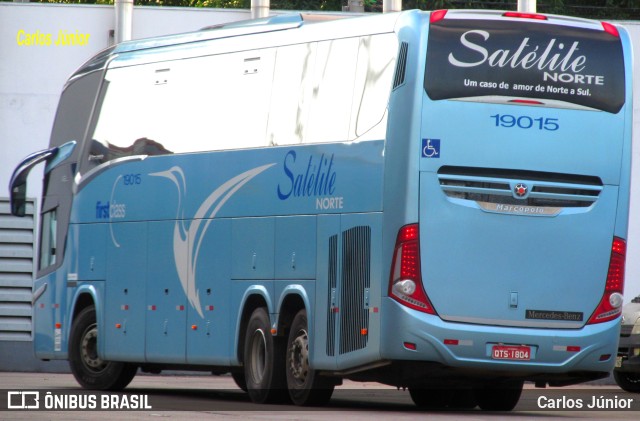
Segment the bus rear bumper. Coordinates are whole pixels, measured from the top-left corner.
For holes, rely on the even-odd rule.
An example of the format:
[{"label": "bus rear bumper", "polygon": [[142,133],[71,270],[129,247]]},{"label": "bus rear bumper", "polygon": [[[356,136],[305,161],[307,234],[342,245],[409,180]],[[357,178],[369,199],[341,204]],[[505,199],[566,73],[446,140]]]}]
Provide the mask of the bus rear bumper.
[{"label": "bus rear bumper", "polygon": [[[587,380],[603,377],[613,369],[616,360],[619,329],[619,320],[593,325],[587,325],[580,329],[548,329],[478,325],[443,321],[437,316],[430,315],[407,308],[388,298],[384,298],[380,312],[386,316],[382,318],[381,357],[385,359],[434,363],[452,369],[461,374],[479,371],[508,376],[515,375],[531,380],[542,379],[557,379],[556,383],[562,383],[563,374],[570,378],[575,372]],[[496,346],[524,350],[518,355],[504,359],[496,358],[494,351]]]}]

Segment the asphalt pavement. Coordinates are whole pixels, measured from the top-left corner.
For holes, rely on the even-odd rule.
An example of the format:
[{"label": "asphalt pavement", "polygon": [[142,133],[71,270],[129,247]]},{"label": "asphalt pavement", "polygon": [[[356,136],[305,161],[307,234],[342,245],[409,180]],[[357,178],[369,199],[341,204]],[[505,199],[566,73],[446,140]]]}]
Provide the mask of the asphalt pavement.
[{"label": "asphalt pavement", "polygon": [[260,405],[252,403],[246,394],[237,387],[230,376],[169,374],[170,375],[137,375],[123,392],[98,392],[81,389],[71,374],[0,372],[0,420],[111,420],[153,420],[158,418],[180,420],[206,419],[229,420],[302,420],[323,421],[352,420],[359,421],[390,420],[399,421],[420,419],[437,420],[483,420],[532,418],[538,421],[544,419],[594,419],[603,420],[626,419],[640,420],[640,395],[627,393],[613,385],[586,385],[554,389],[537,389],[528,383],[514,412],[492,413],[476,409],[465,411],[457,410],[436,412],[421,410],[414,405],[407,391],[375,383],[358,383],[347,381],[335,391],[328,405],[321,408],[301,408],[290,405]]}]

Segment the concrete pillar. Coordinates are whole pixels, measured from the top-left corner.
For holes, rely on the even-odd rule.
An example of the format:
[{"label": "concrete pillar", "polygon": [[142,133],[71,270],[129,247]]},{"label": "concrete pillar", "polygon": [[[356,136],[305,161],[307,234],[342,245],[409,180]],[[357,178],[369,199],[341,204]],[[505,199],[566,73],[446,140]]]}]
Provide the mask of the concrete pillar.
[{"label": "concrete pillar", "polygon": [[251,0],[251,19],[255,19],[264,18],[269,16],[270,8],[270,0]]},{"label": "concrete pillar", "polygon": [[348,2],[348,6],[344,7],[343,6],[343,11],[346,11],[356,13],[364,13],[364,2],[361,0],[349,0]]},{"label": "concrete pillar", "polygon": [[397,12],[402,11],[402,0],[383,0],[383,13],[393,12]]},{"label": "concrete pillar", "polygon": [[131,40],[132,38],[132,20],[134,0],[115,0],[114,4],[115,10],[115,28],[114,37],[115,43]]},{"label": "concrete pillar", "polygon": [[517,3],[517,10],[518,12],[527,13],[536,13],[537,7],[537,5],[536,0],[518,0]]}]

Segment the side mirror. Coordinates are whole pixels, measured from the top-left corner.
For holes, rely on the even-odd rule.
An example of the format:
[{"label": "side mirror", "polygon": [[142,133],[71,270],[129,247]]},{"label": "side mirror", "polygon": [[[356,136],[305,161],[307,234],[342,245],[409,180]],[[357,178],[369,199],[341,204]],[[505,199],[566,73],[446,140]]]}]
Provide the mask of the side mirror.
[{"label": "side mirror", "polygon": [[26,205],[27,178],[29,173],[34,166],[43,161],[46,160],[57,152],[58,147],[56,147],[51,149],[39,151],[29,155],[17,166],[12,175],[9,187],[11,209],[11,213],[15,216],[21,217],[25,215]]},{"label": "side mirror", "polygon": [[26,209],[26,190],[27,185],[25,179],[25,182],[11,186],[10,198],[11,207],[11,211],[12,215],[22,217],[25,215]]},{"label": "side mirror", "polygon": [[70,156],[76,145],[76,141],[70,141],[60,146],[33,153],[23,159],[13,172],[9,187],[11,210],[12,215],[21,217],[25,215],[26,209],[26,202],[27,180],[28,174],[35,165],[46,160],[48,161],[45,173],[50,171]]}]

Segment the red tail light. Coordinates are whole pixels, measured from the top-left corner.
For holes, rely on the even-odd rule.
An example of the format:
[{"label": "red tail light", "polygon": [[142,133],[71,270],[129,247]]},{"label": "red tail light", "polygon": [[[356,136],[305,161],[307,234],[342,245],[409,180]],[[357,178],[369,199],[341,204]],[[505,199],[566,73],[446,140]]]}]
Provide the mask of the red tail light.
[{"label": "red tail light", "polygon": [[517,99],[513,99],[508,101],[508,102],[512,103],[528,105],[544,105],[544,103],[540,101],[533,100]]},{"label": "red tail light", "polygon": [[431,12],[430,19],[430,23],[439,22],[437,21],[443,20],[447,12],[447,10],[440,9],[442,10],[436,10]]},{"label": "red tail light", "polygon": [[534,13],[512,12],[506,12],[502,15],[503,17],[518,18],[526,19],[543,20],[547,20],[547,17],[544,15]]},{"label": "red tail light", "polygon": [[604,31],[614,36],[619,38],[619,32],[616,26],[613,25],[607,22],[601,22],[603,27]]},{"label": "red tail light", "polygon": [[614,237],[604,294],[596,310],[591,317],[588,324],[592,324],[606,322],[614,319],[620,316],[622,309],[623,296],[626,253],[626,242],[618,237]]},{"label": "red tail light", "polygon": [[411,224],[403,227],[399,230],[395,247],[391,271],[389,286],[389,296],[404,305],[413,309],[435,315],[436,313],[427,296],[422,286],[420,260],[419,237],[419,228],[418,224]]}]

